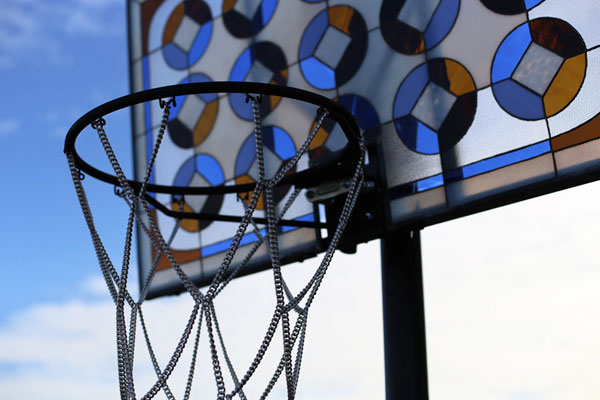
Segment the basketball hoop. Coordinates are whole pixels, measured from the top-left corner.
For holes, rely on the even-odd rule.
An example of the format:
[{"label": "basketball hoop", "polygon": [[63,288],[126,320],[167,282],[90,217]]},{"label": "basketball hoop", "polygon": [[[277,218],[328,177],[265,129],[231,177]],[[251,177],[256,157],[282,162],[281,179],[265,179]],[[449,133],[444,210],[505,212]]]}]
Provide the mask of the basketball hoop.
[{"label": "basketball hoop", "polygon": [[[194,372],[200,327],[204,323],[209,342],[211,363],[217,391],[217,399],[246,398],[243,389],[259,366],[279,326],[284,337],[280,361],[261,397],[266,398],[281,375],[285,373],[288,400],[295,398],[301,365],[309,309],[325,275],[353,209],[363,183],[364,141],[353,117],[344,107],[322,96],[295,88],[266,84],[239,82],[212,82],[167,86],[131,94],[106,103],[88,112],[75,122],[67,134],[64,147],[75,188],[92,240],[103,276],[116,307],[117,348],[119,380],[121,399],[138,399],[133,376],[135,340],[139,320],[157,379],[140,399],[152,399],[161,389],[169,399],[174,398],[167,383],[195,327],[194,354],[185,391],[185,399],[189,398]],[[167,126],[168,118],[177,96],[203,93],[245,93],[248,106],[252,108],[258,177],[254,183],[211,186],[172,186],[149,182]],[[223,342],[213,301],[249,261],[261,245],[267,246],[274,280],[276,305],[262,342],[252,362],[238,378]],[[174,352],[166,366],[161,367],[157,361],[149,338],[142,307],[159,259],[164,255],[194,302],[194,306]],[[238,222],[237,228],[218,270],[209,286],[201,291],[185,272],[169,247],[184,219]],[[104,117],[116,111],[156,100],[162,109],[162,117],[155,142],[149,155],[145,176],[140,180],[128,179],[121,167],[106,133],[109,128]],[[308,129],[307,139],[289,159],[269,178],[266,174],[261,108],[262,96],[279,96],[314,105],[316,124]],[[322,259],[312,276],[298,293],[291,293],[282,275],[278,236],[282,226],[333,229]],[[129,209],[121,272],[116,269],[97,231],[82,181],[84,173],[114,186],[116,194],[123,199]],[[286,219],[285,214],[303,190],[315,194],[330,186],[336,188],[328,191],[327,198],[337,197],[342,205],[336,225]],[[314,162],[303,170],[295,169],[326,117],[334,120],[344,132],[349,145],[335,157]],[[147,236],[156,251],[151,271],[142,284],[138,300],[127,290],[134,224]],[[206,196],[226,193],[245,193],[243,215],[184,211],[184,196]],[[96,132],[112,169],[112,173],[105,172],[85,161],[77,152],[75,144],[80,133],[89,125]],[[232,263],[243,236],[249,227],[259,239],[235,268]],[[155,220],[156,210],[177,220],[172,232],[162,232]],[[277,189],[283,185],[294,187],[283,206],[276,210],[274,197]],[[168,208],[153,196],[158,193],[170,194],[177,205],[175,210]],[[221,368],[224,360],[234,385],[227,389]],[[265,217],[259,218],[255,214],[260,199],[264,205]],[[343,185],[331,184],[343,180]],[[126,316],[126,304],[131,310]]]}]

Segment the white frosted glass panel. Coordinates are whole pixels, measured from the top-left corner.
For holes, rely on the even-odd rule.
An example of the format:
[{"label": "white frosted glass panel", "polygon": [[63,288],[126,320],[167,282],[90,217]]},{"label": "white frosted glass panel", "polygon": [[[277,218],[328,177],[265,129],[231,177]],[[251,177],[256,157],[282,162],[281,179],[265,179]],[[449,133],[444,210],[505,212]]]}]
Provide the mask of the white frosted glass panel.
[{"label": "white frosted glass panel", "polygon": [[350,36],[342,32],[333,26],[329,26],[326,30],[317,47],[313,55],[332,68],[336,68],[351,40]]},{"label": "white frosted glass panel", "polygon": [[176,118],[180,121],[192,132],[194,131],[197,121],[200,116],[205,108],[206,104],[199,96],[192,95],[188,95],[185,99],[184,103],[179,112]]},{"label": "white frosted glass panel", "polygon": [[425,212],[430,213],[436,210],[441,210],[445,208],[446,204],[446,199],[444,187],[434,189],[390,201],[390,208],[392,220],[396,222],[411,218],[420,216]]},{"label": "white frosted glass panel", "polygon": [[427,155],[416,153],[408,149],[399,138],[397,134],[393,122],[382,126],[382,144],[387,175],[387,186],[390,188],[405,183],[414,181],[441,173],[440,155]]},{"label": "white frosted glass panel", "polygon": [[140,4],[135,2],[129,2],[128,6],[129,8],[128,30],[130,35],[129,46],[130,44],[130,56],[132,60],[137,60],[142,57],[141,18],[140,9]]},{"label": "white frosted glass panel", "polygon": [[181,2],[181,0],[165,0],[159,7],[154,14],[150,25],[148,43],[148,51],[152,52],[162,47],[164,27],[169,17],[173,11]]},{"label": "white frosted glass panel", "polygon": [[[264,149],[264,167],[265,177],[269,179],[273,178],[279,169],[282,164],[282,160],[272,151],[266,147]],[[253,180],[257,181],[259,178],[259,171],[258,160],[259,159],[255,158],[247,173]]]},{"label": "white frosted glass panel", "polygon": [[307,228],[300,228],[286,233],[281,236],[280,241],[280,247],[287,249],[291,249],[306,246],[307,243],[313,242],[316,238],[315,230]]},{"label": "white frosted glass panel", "polygon": [[556,163],[559,175],[580,171],[586,168],[600,165],[600,140],[597,139],[592,141],[556,152],[555,155]]},{"label": "white frosted glass panel", "polygon": [[137,177],[143,177],[145,173],[147,166],[147,161],[146,140],[147,140],[145,135],[136,137],[133,143],[135,156],[134,164],[135,172]]},{"label": "white frosted glass panel", "polygon": [[378,29],[369,33],[369,46],[364,61],[354,77],[346,84],[340,87],[339,94],[357,94],[369,99],[377,112],[381,123],[385,123],[392,120],[393,104],[396,93],[401,83],[411,70],[426,61],[424,54],[410,56],[397,53],[386,44]]},{"label": "white frosted glass panel", "polygon": [[466,134],[456,146],[454,151],[458,166],[464,165],[548,139],[548,133],[545,121],[526,121],[515,118],[502,110],[498,105],[490,87],[477,92],[477,112],[470,128]]},{"label": "white frosted glass panel", "polygon": [[[187,195],[185,198],[185,203],[189,206],[196,212],[201,212],[203,207],[206,203],[208,196],[202,195],[192,196],[194,195]],[[209,182],[201,175],[195,172],[189,186],[194,187],[206,187],[211,186]]]},{"label": "white frosted glass panel", "polygon": [[426,87],[414,107],[411,113],[413,116],[426,124],[430,127],[437,131],[438,130],[450,111],[456,99],[456,96],[431,81]]},{"label": "white frosted glass panel", "polygon": [[231,108],[227,96],[219,99],[219,109],[216,121],[211,131],[204,141],[196,148],[196,153],[206,153],[216,158],[219,162],[225,176],[225,180],[229,180],[235,177],[234,171],[235,163],[239,150],[246,139],[253,131],[253,126],[252,122],[243,120],[236,116]]},{"label": "white frosted glass panel", "polygon": [[[174,144],[167,130],[164,135],[161,144],[158,155],[155,162],[154,175],[155,179],[154,183],[166,185],[173,185],[177,173],[185,161],[194,155],[193,149],[184,149]],[[156,129],[153,133],[153,137],[155,138],[157,134]]]},{"label": "white frosted glass panel", "polygon": [[[297,199],[287,211],[283,218],[288,219],[292,219],[309,214],[313,213],[313,204],[306,200],[305,194],[305,190],[302,190]],[[279,203],[277,208],[277,212],[280,213],[281,209],[293,191],[290,191],[286,197]]]},{"label": "white frosted glass panel", "polygon": [[184,15],[180,24],[176,31],[175,35],[172,42],[178,46],[187,53],[189,52],[196,37],[196,36],[200,29],[200,25],[186,15]]},{"label": "white frosted glass panel", "polygon": [[[176,282],[180,282],[180,279],[177,274],[173,268],[165,268],[157,271],[153,279],[152,284],[153,288],[159,288],[162,286],[167,286]],[[195,261],[187,263],[181,264],[179,265],[185,273],[191,278],[201,273],[200,261]]]},{"label": "white frosted glass panel", "polygon": [[456,182],[451,183],[446,186],[449,204],[453,206],[497,193],[542,180],[552,178],[554,174],[554,166],[551,153],[516,164],[505,167],[501,169]]},{"label": "white frosted glass panel", "polygon": [[236,1],[233,7],[233,9],[247,18],[251,20],[253,18],[261,4],[261,1]]},{"label": "white frosted glass panel", "polygon": [[[325,2],[311,4],[300,1],[282,1],[280,0],[277,5],[274,16],[269,22],[255,37],[257,41],[267,40],[275,42],[283,51],[289,66],[298,62],[298,51],[303,33],[311,20],[321,11],[326,7]],[[293,18],[287,17],[292,15]]]},{"label": "white frosted glass panel", "polygon": [[428,58],[445,57],[453,59],[464,65],[473,77],[477,88],[482,88],[491,84],[491,65],[496,51],[503,39],[517,26],[526,21],[526,14],[512,16],[500,15],[489,10],[478,0],[462,0],[457,20],[454,26],[446,38],[437,46],[428,52]]},{"label": "white frosted glass panel", "polygon": [[[237,230],[238,223],[230,222],[214,221],[206,228],[202,230],[200,234],[202,247],[216,243],[232,238]],[[223,204],[221,207],[221,213],[227,215],[236,215],[241,216],[244,212],[244,208],[241,202],[237,200],[236,195],[233,194],[224,196]]]},{"label": "white frosted glass panel", "polygon": [[213,81],[226,81],[230,80],[231,69],[238,57],[252,42],[247,39],[240,39],[232,36],[225,27],[222,18],[213,19],[212,36],[205,53],[195,64],[190,67],[190,73],[202,73],[206,75]]},{"label": "white frosted glass panel", "polygon": [[348,141],[344,134],[342,129],[336,124],[334,128],[330,133],[326,141],[325,142],[324,146],[331,151],[338,151],[342,149],[347,145]]},{"label": "white frosted glass panel", "polygon": [[[160,52],[155,52],[148,56],[149,82],[151,88],[177,84],[179,83],[189,75],[186,70],[175,70],[166,64],[163,54]],[[161,109],[158,101],[153,101],[150,103],[151,115],[151,122],[153,127],[158,126],[160,123],[162,116],[162,109]]]},{"label": "white frosted glass panel", "polygon": [[317,106],[291,99],[282,98],[275,110],[264,119],[264,126],[274,125],[280,127],[290,135],[297,150],[307,139],[313,124],[317,115]]},{"label": "white frosted glass panel", "polygon": [[150,85],[152,87],[157,87],[176,84],[178,83],[188,76],[188,72],[185,70],[175,70],[166,63],[163,53],[159,51],[153,53],[148,57]]},{"label": "white frosted glass panel", "polygon": [[539,45],[533,42],[530,45],[513,74],[512,78],[518,82],[531,89],[540,95],[544,95],[556,73],[563,62],[563,58]]},{"label": "white frosted glass panel", "polygon": [[249,71],[245,79],[246,82],[259,82],[268,83],[272,79],[273,75],[273,71],[267,68],[264,64],[259,61],[255,61]]},{"label": "white frosted glass panel", "polygon": [[419,31],[424,32],[426,29],[432,16],[440,1],[438,0],[406,0],[397,18],[403,22]]},{"label": "white frosted glass panel", "polygon": [[204,0],[204,1],[209,7],[211,11],[211,15],[212,15],[214,19],[221,15],[222,11],[222,8],[223,0]]}]

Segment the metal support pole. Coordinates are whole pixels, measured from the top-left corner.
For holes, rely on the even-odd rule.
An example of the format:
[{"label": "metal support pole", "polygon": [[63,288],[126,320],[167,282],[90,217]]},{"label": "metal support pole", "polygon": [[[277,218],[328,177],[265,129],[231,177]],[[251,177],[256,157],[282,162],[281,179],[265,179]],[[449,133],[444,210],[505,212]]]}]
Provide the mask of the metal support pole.
[{"label": "metal support pole", "polygon": [[428,400],[427,360],[426,351],[424,304],[420,241],[419,231],[393,231],[383,236],[381,242],[382,283],[386,388],[386,400]]}]

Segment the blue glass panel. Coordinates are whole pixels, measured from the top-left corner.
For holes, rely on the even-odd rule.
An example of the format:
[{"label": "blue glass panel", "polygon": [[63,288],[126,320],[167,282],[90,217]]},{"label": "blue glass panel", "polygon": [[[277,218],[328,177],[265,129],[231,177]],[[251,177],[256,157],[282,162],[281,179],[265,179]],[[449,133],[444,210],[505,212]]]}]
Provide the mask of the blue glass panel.
[{"label": "blue glass panel", "polygon": [[299,59],[301,60],[309,57],[312,55],[329,24],[328,19],[327,12],[323,11],[316,16],[307,27],[302,37],[299,48]]},{"label": "blue glass panel", "polygon": [[252,56],[251,49],[249,48],[243,52],[235,63],[232,69],[230,76],[230,81],[243,81],[250,70],[253,61]]},{"label": "blue glass panel", "polygon": [[235,171],[236,177],[246,174],[255,158],[256,153],[255,137],[253,133],[249,138],[246,139],[241,148],[236,160]]},{"label": "blue glass panel", "polygon": [[508,112],[516,117],[531,120],[544,118],[544,107],[542,98],[538,96],[512,80],[506,80],[493,85],[493,92],[500,105]]},{"label": "blue glass panel", "polygon": [[527,9],[530,9],[538,5],[539,4],[545,0],[525,0],[525,5]]},{"label": "blue glass panel", "polygon": [[295,145],[289,134],[282,129],[278,127],[273,127],[273,134],[274,142],[272,148],[275,152],[282,160],[286,160],[292,158],[296,153]]},{"label": "blue glass panel", "polygon": [[229,96],[230,104],[234,111],[240,118],[251,121],[253,118],[253,112],[251,107],[245,101],[246,97],[244,94],[236,93],[231,93]]},{"label": "blue glass panel", "polygon": [[[255,233],[251,232],[244,235],[241,240],[240,243],[241,246],[252,243],[256,242],[259,240],[257,235]],[[263,237],[266,236],[266,229],[262,229],[258,231]]]},{"label": "blue glass panel", "polygon": [[[194,74],[189,77],[189,81],[193,83],[211,82],[211,79],[207,76],[203,74]],[[196,95],[203,99],[203,101],[207,103],[215,100],[219,97],[217,93],[203,93]]]},{"label": "blue glass panel", "polygon": [[363,97],[355,95],[343,95],[339,97],[339,103],[351,112],[357,119],[359,126],[363,131],[377,126],[380,124],[379,117],[374,107],[368,100]]},{"label": "blue glass panel", "polygon": [[[146,142],[147,160],[150,160],[152,156],[153,150],[153,135],[151,129],[147,129],[146,134]],[[154,183],[155,179],[154,178],[154,169],[153,169],[149,178],[149,183]],[[147,115],[149,115],[149,108],[147,111]],[[148,104],[148,102],[145,103]],[[148,125],[148,120],[147,123]]]},{"label": "blue glass panel", "polygon": [[417,144],[417,122],[412,116],[407,116],[394,121],[397,132],[402,141],[409,149],[416,150]]},{"label": "blue glass panel", "polygon": [[[147,56],[142,57],[143,75],[143,82],[144,90],[150,89],[149,76],[149,61]],[[152,126],[151,119],[151,106],[150,102],[144,102],[145,124],[145,128],[149,130]]]},{"label": "blue glass panel", "polygon": [[260,8],[262,26],[265,26],[268,22],[272,16],[274,12],[278,2],[278,0],[263,0],[263,1]]},{"label": "blue glass panel", "polygon": [[[313,213],[312,213],[293,219],[296,221],[301,221],[314,222],[315,218]],[[279,230],[283,233],[298,229],[297,227],[289,226],[281,226]]]},{"label": "blue glass panel", "polygon": [[[268,148],[269,149],[274,150],[275,146],[275,133],[274,131],[275,127],[271,126],[263,128],[263,140],[264,146]],[[283,132],[280,128],[279,131]],[[253,134],[253,138],[255,137]]]},{"label": "blue glass panel", "polygon": [[417,182],[417,191],[419,192],[435,188],[443,185],[444,183],[444,179],[442,174],[438,174],[438,175],[423,179]]},{"label": "blue glass panel", "polygon": [[150,88],[149,69],[149,61],[148,56],[144,56],[142,59],[143,73],[143,85],[145,90],[149,89]]},{"label": "blue glass panel", "polygon": [[526,23],[518,27],[505,38],[498,49],[493,62],[492,71],[492,84],[511,77],[513,72],[532,41],[529,25]]},{"label": "blue glass panel", "polygon": [[187,68],[188,64],[187,56],[185,52],[172,43],[169,43],[163,47],[163,54],[168,64],[175,68],[182,69]]},{"label": "blue glass panel", "polygon": [[226,240],[228,241],[224,241],[209,245],[201,248],[202,253],[202,257],[207,257],[214,254],[220,253],[227,250],[230,246],[231,244],[231,240]]},{"label": "blue glass panel", "polygon": [[335,87],[335,74],[333,70],[313,57],[301,61],[300,65],[306,79],[315,87],[321,89],[331,89]]},{"label": "blue glass panel", "polygon": [[212,157],[204,154],[200,154],[196,156],[196,167],[197,171],[203,175],[207,179],[211,185],[216,186],[224,183],[224,175],[220,166],[218,162]]},{"label": "blue glass panel", "polygon": [[508,153],[504,154],[469,165],[462,168],[464,178],[466,178],[494,170],[529,159],[551,152],[550,141],[545,141]]},{"label": "blue glass panel", "polygon": [[[232,240],[226,240],[220,242],[209,245],[202,248],[202,256],[205,257],[226,251],[231,246]],[[242,246],[253,243],[258,241],[256,234],[251,232],[244,235],[240,242],[240,246]],[[266,235],[266,230],[261,228],[260,234],[264,236]]]},{"label": "blue glass panel", "polygon": [[206,22],[208,23],[203,24],[195,39],[192,47],[189,53],[190,65],[194,64],[198,60],[202,57],[210,41],[212,34],[212,28],[213,24],[212,21]]},{"label": "blue glass panel", "polygon": [[174,186],[187,186],[190,182],[195,172],[195,162],[194,157],[190,157],[180,168],[176,175],[174,182]]},{"label": "blue glass panel", "polygon": [[424,37],[426,48],[430,49],[439,43],[448,33],[452,27],[456,19],[460,5],[459,0],[442,0],[429,23],[428,27],[424,33]]},{"label": "blue glass panel", "polygon": [[401,85],[396,95],[393,111],[394,118],[398,118],[409,114],[423,91],[429,80],[429,75],[427,67],[427,64],[422,64],[416,68],[409,74]]},{"label": "blue glass panel", "polygon": [[437,154],[439,151],[438,137],[437,133],[432,130],[428,127],[419,121],[417,121],[417,132],[416,147],[416,151],[427,154]]}]

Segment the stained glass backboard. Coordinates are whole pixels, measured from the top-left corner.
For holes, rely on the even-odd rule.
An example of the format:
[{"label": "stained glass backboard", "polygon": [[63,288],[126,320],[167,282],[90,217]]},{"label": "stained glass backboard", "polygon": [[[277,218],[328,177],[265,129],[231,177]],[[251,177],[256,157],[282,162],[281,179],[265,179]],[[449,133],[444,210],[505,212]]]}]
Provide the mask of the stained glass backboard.
[{"label": "stained glass backboard", "polygon": [[[131,91],[186,82],[223,81],[257,81],[299,87],[337,100],[354,114],[370,145],[370,161],[379,167],[378,193],[367,206],[382,212],[384,229],[412,224],[422,226],[597,179],[600,169],[600,22],[596,0],[353,0],[341,1],[293,0],[233,1],[129,0]],[[180,98],[168,126],[169,133],[152,179],[159,184],[224,185],[252,180],[252,116],[242,97],[231,95]],[[226,222],[184,221],[182,232],[172,241],[173,252],[190,276],[200,283],[210,280],[231,237]],[[270,138],[270,156],[275,164],[289,157],[302,141],[313,115],[284,99],[273,98],[263,104],[265,131]],[[161,115],[160,110],[147,106],[134,109],[133,122],[136,173],[142,175]],[[299,227],[281,233],[282,255],[286,262],[307,258],[322,250],[321,232]],[[309,159],[344,148],[345,139],[339,130],[324,126],[312,147]],[[190,210],[239,213],[243,206],[235,197],[219,196],[185,204]],[[165,261],[155,280],[150,296],[179,291],[177,279]],[[315,220],[326,218],[311,202],[304,201],[289,212],[288,218]],[[139,251],[142,276],[148,271],[152,256],[151,245],[140,234]],[[166,229],[174,220],[157,214],[159,224]],[[171,206],[170,196],[157,196],[157,200]],[[245,239],[248,246],[256,239],[250,234]],[[252,272],[262,267],[257,263],[245,272]]]}]

